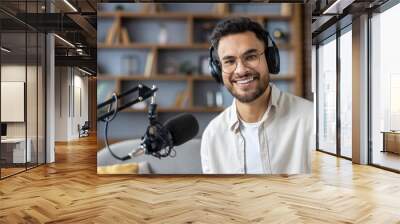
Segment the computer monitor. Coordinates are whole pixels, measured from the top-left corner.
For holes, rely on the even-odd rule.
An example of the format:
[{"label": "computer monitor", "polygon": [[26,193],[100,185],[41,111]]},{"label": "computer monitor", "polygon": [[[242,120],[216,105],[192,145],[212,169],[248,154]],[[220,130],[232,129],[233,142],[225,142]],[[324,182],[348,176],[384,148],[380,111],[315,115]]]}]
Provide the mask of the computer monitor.
[{"label": "computer monitor", "polygon": [[7,124],[5,123],[1,123],[1,134],[2,138],[3,136],[7,136]]}]

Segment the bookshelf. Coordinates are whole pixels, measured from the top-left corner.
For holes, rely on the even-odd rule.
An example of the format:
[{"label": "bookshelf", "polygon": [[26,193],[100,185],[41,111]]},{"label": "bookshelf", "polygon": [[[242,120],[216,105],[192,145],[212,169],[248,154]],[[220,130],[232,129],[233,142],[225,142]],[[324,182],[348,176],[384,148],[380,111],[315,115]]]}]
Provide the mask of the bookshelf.
[{"label": "bookshelf", "polygon": [[[220,20],[230,16],[247,16],[258,22],[272,34],[278,29],[286,34],[285,38],[275,40],[280,50],[281,56],[281,75],[271,75],[271,79],[281,90],[291,92],[299,96],[303,96],[302,73],[302,55],[301,4],[229,3],[103,3],[98,5],[98,35],[97,39],[98,55],[98,102],[102,102],[114,91],[120,93],[128,88],[140,83],[150,86],[154,84],[158,86],[157,101],[159,108],[158,112],[168,114],[185,112],[203,114],[211,119],[231,104],[232,98],[227,90],[215,82],[209,73],[207,66],[208,51],[209,45],[207,38],[216,23]],[[146,108],[130,108],[123,111],[128,114],[137,114],[145,112]],[[182,94],[186,94],[184,103],[179,103]],[[217,95],[222,95],[222,102],[217,103]],[[210,103],[209,91],[214,94]]]}]

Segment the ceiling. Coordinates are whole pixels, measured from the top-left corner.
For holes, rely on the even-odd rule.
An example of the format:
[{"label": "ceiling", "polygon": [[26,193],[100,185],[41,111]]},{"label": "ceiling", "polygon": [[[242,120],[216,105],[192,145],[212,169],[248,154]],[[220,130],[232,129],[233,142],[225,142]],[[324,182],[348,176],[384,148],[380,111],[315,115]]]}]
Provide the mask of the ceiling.
[{"label": "ceiling", "polygon": [[[92,71],[96,70],[96,34],[97,20],[96,13],[97,0],[4,0],[0,0],[0,28],[2,32],[2,45],[13,51],[6,55],[10,58],[24,58],[24,55],[34,55],[37,50],[35,43],[30,43],[33,36],[29,32],[42,33],[46,32],[54,33],[76,46],[72,47],[59,38],[55,38],[56,66],[59,65],[79,66]],[[25,42],[26,38],[28,42],[27,46]],[[25,32],[29,33],[25,36]]]},{"label": "ceiling", "polygon": [[350,24],[351,24],[353,18],[365,13],[372,12],[387,2],[389,0],[310,0],[312,6],[312,14],[313,14],[311,30],[312,30],[313,44],[316,44],[330,36],[334,34],[336,31],[341,29]]},{"label": "ceiling", "polygon": [[[46,0],[1,0],[0,6],[4,8],[8,8],[15,12],[42,13],[46,11]],[[80,12],[97,12],[96,8],[97,2],[96,0],[68,0],[68,2]],[[75,12],[62,0],[47,0],[47,6],[53,8],[54,12]]]}]

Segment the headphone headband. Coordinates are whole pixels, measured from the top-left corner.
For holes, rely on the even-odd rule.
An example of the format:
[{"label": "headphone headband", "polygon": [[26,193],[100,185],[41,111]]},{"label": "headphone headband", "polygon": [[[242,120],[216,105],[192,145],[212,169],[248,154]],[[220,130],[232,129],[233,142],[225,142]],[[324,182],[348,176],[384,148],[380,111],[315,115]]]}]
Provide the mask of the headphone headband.
[{"label": "headphone headband", "polygon": [[[280,64],[279,49],[278,49],[276,44],[271,37],[267,31],[264,31],[264,36],[265,50],[265,55],[268,67],[269,72],[273,74],[278,74],[280,70]],[[214,53],[215,49],[213,45],[209,48],[209,68],[211,72],[211,74],[218,83],[223,83],[222,76],[222,71],[221,66],[219,60],[214,58]],[[272,45],[273,46],[269,46],[269,40],[268,42],[269,39]]]}]

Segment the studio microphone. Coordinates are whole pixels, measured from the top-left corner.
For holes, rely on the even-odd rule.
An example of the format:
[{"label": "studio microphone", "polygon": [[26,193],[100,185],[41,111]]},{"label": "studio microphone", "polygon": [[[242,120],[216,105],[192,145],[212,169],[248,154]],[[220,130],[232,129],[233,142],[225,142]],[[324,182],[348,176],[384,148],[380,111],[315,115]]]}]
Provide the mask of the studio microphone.
[{"label": "studio microphone", "polygon": [[123,158],[123,160],[130,159],[134,157],[139,156],[144,154],[148,154],[160,158],[170,156],[171,153],[174,147],[182,144],[188,141],[196,136],[199,130],[198,122],[194,116],[188,113],[184,113],[176,116],[166,121],[163,125],[156,121],[152,122],[147,129],[145,134],[142,138],[142,142],[139,148],[136,149]]}]

